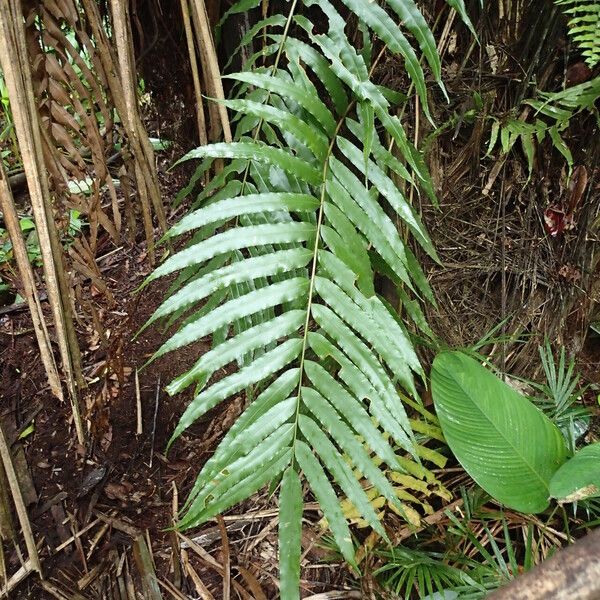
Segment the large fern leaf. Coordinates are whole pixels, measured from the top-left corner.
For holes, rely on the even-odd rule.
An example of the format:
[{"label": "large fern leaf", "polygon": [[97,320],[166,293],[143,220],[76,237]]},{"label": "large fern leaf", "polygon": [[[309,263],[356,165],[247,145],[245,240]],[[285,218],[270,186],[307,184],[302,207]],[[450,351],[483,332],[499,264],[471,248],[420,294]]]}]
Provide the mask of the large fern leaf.
[{"label": "large fern leaf", "polygon": [[[426,335],[430,334],[416,299],[434,300],[427,279],[398,228],[399,224],[433,258],[437,255],[417,214],[391,177],[397,176],[433,197],[432,185],[421,156],[408,139],[400,120],[390,113],[390,92],[371,82],[368,44],[358,52],[348,40],[345,20],[329,2],[305,0],[305,6],[318,5],[328,24],[325,33],[316,34],[309,20],[295,13],[296,1],[287,20],[269,18],[268,44],[260,55],[276,57],[271,67],[257,67],[231,76],[238,97],[225,103],[235,113],[236,141],[202,146],[181,160],[201,159],[195,180],[218,158],[230,161],[199,196],[194,210],[169,231],[169,237],[191,235],[190,241],[156,270],[149,280],[178,272],[170,293],[150,321],[165,317],[180,324],[175,334],[156,352],[155,358],[211,335],[214,347],[167,387],[172,394],[195,384],[196,390],[171,439],[170,444],[200,417],[226,399],[251,387],[259,392],[226,435],[200,473],[187,500],[181,528],[201,524],[281,476],[280,558],[282,599],[298,598],[303,479],[308,483],[347,562],[354,565],[354,549],[339,499],[345,496],[366,522],[382,536],[386,534],[371,503],[374,494],[382,497],[404,515],[404,506],[385,471],[407,472],[406,463],[419,465],[421,452],[397,388],[417,398],[415,378],[423,374],[406,326],[392,308],[375,293],[374,271],[383,271],[399,283],[407,317]],[[430,30],[412,0],[388,0],[389,13],[371,0],[342,0],[372,33],[405,59],[407,71],[426,108],[425,77],[417,54],[394,19],[400,19],[420,47],[435,79],[439,80],[439,60]],[[212,375],[231,362],[238,362],[238,370],[211,384]],[[402,157],[402,161],[384,144],[379,132],[385,132]],[[290,37],[291,25],[302,31],[302,39]]]}]

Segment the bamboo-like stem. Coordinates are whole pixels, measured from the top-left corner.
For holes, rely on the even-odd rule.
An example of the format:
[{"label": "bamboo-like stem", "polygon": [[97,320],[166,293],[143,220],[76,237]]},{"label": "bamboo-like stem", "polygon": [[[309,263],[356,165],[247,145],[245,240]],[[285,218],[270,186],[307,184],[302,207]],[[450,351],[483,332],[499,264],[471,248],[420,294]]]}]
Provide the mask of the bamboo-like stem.
[{"label": "bamboo-like stem", "polygon": [[51,147],[46,130],[41,126],[34,92],[21,0],[15,0],[13,7],[13,15],[14,37],[17,47],[25,93],[24,97],[30,117],[34,155],[37,162],[39,174],[38,178],[43,192],[43,214],[49,235],[50,247],[53,258],[52,264],[58,286],[58,300],[55,305],[62,307],[63,326],[66,338],[66,352],[63,361],[68,357],[67,376],[67,385],[73,380],[72,390],[69,392],[78,440],[83,445],[86,441],[79,411],[78,390],[85,388],[81,365],[81,355],[73,320],[74,309],[70,286],[67,281],[63,250],[55,224],[48,181],[44,175],[46,166],[56,164],[51,154],[44,164],[45,151]]},{"label": "bamboo-like stem", "polygon": [[188,0],[180,0],[183,20],[187,44],[193,83],[196,100],[196,113],[199,139],[200,145],[206,145],[208,142],[206,127],[206,121],[200,79],[192,29],[191,24]]},{"label": "bamboo-like stem", "polygon": [[9,598],[9,593],[15,588],[34,570],[32,564],[32,562],[29,558],[18,570],[17,572],[12,575],[0,589],[0,598]]},{"label": "bamboo-like stem", "polygon": [[[134,77],[131,66],[131,59],[127,33],[127,15],[125,3],[115,0],[111,0],[112,19],[115,44],[117,52],[121,87],[123,95],[123,103],[121,116],[133,146],[141,149],[135,124],[135,115],[137,111],[137,100],[134,85]],[[142,214],[150,262],[155,263],[155,256],[154,239],[150,203],[151,199],[148,187],[140,162],[144,157],[134,154],[134,167],[137,185],[137,189],[141,202]]]},{"label": "bamboo-like stem", "polygon": [[112,21],[125,107],[122,118],[128,121],[128,135],[136,139],[136,144],[141,147],[143,156],[133,156],[140,163],[145,159],[148,167],[141,182],[138,178],[138,188],[146,187],[146,191],[151,201],[160,226],[164,232],[167,228],[166,219],[159,189],[155,166],[154,153],[138,113],[138,105],[136,89],[136,79],[130,30],[128,3],[117,0],[111,0]]},{"label": "bamboo-like stem", "polygon": [[1,424],[0,425],[0,457],[4,467],[12,497],[20,524],[27,549],[32,568],[42,576],[42,570],[40,561],[23,497],[19,486],[16,472],[13,465],[10,450],[5,437]]},{"label": "bamboo-like stem", "polygon": [[[154,244],[152,226],[151,206],[153,207],[160,227],[164,232],[167,228],[164,210],[159,190],[153,151],[137,109],[137,99],[135,94],[133,61],[131,55],[130,32],[125,3],[115,0],[111,0],[115,41],[120,46],[119,57],[116,57],[103,28],[97,4],[94,0],[81,0],[81,4],[96,45],[96,54],[102,65],[115,107],[122,120],[133,157],[136,183],[141,202],[145,233],[150,257],[152,262]],[[115,64],[119,64],[119,73],[115,69]]]},{"label": "bamboo-like stem", "polygon": [[[225,98],[217,56],[213,37],[204,0],[190,0],[191,4],[193,21],[196,28],[196,34],[201,50],[201,57],[203,60],[203,69],[211,83],[212,93],[216,99],[221,100]],[[231,129],[226,107],[223,103],[218,103],[217,106],[218,113],[223,131],[223,137],[226,142],[231,142],[232,138]]]},{"label": "bamboo-like stem", "polygon": [[64,400],[57,367],[52,352],[50,340],[34,278],[33,270],[29,261],[26,246],[24,242],[14,201],[2,163],[0,161],[0,206],[2,210],[6,226],[12,245],[23,287],[25,297],[28,303],[29,308],[41,356],[51,390],[54,395],[61,400]]},{"label": "bamboo-like stem", "polygon": [[69,291],[66,281],[62,252],[52,214],[51,199],[43,161],[43,148],[40,131],[39,116],[36,109],[30,67],[27,53],[23,20],[20,0],[16,0],[10,4],[6,2],[0,3],[0,64],[3,70],[11,104],[17,137],[23,160],[42,257],[48,298],[52,309],[65,379],[79,443],[83,445],[86,441],[79,409],[77,384],[83,381],[80,365],[80,356],[70,309]]},{"label": "bamboo-like stem", "polygon": [[[207,96],[210,98],[217,98],[217,93],[214,87],[213,80],[208,70],[208,57],[206,51],[206,44],[202,37],[197,7],[193,0],[189,0],[190,13],[193,25],[193,29],[201,67],[201,71]],[[209,101],[207,105],[208,110],[209,120],[207,127],[207,137],[210,142],[220,141],[222,134],[222,126],[220,122],[220,117],[216,103]],[[213,164],[215,171],[220,171],[223,167],[223,163],[222,159],[216,159]]]}]

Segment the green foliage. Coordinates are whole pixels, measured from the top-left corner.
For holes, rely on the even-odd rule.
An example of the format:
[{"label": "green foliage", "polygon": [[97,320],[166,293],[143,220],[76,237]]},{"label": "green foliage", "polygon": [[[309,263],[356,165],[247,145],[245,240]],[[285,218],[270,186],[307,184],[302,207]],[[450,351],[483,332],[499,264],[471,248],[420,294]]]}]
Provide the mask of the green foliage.
[{"label": "green foliage", "polygon": [[[584,447],[566,461],[566,449],[553,422],[561,428],[571,452],[575,452],[576,431],[578,422],[589,418],[589,410],[576,405],[579,376],[574,374],[574,360],[566,361],[564,347],[560,351],[557,365],[547,339],[540,354],[547,381],[544,385],[530,383],[545,397],[535,401],[548,417],[537,411],[533,403],[502,382],[474,359],[457,352],[444,352],[435,359],[432,374],[432,393],[442,429],[450,447],[459,461],[475,481],[494,498],[510,507],[523,512],[541,512],[547,507],[549,498],[555,498],[561,503],[576,502],[600,496],[600,443]],[[583,507],[594,512],[595,506],[588,503]]]},{"label": "green foliage", "polygon": [[[464,585],[453,589],[461,600],[473,600],[487,597],[490,592],[506,584],[523,572],[529,571],[534,565],[535,546],[534,527],[530,522],[526,528],[519,526],[516,532],[509,529],[510,521],[501,513],[497,514],[481,512],[468,518],[460,519],[448,510],[446,514],[450,522],[448,529],[449,537],[454,538],[453,546],[447,553],[448,559],[467,572],[477,585]],[[468,547],[472,548],[467,557],[464,550]],[[499,533],[495,535],[492,531],[500,529]]]},{"label": "green foliage", "polygon": [[432,393],[439,420],[448,444],[460,463],[476,482],[497,500],[521,512],[541,512],[548,506],[549,483],[553,475],[566,459],[566,450],[563,438],[558,429],[533,403],[503,382],[473,359],[458,352],[443,352],[435,358],[432,373]]},{"label": "green foliage", "polygon": [[[416,399],[415,376],[424,376],[405,324],[374,291],[376,265],[381,264],[403,287],[404,309],[416,328],[428,331],[417,299],[434,300],[424,274],[395,222],[436,260],[436,253],[417,214],[390,176],[391,172],[433,198],[432,184],[421,156],[408,139],[400,120],[391,114],[390,92],[370,81],[372,41],[366,35],[363,50],[358,52],[345,34],[347,20],[329,2],[306,0],[303,5],[320,9],[324,15],[325,32],[317,34],[293,1],[288,19],[272,19],[254,28],[254,36],[265,30],[269,44],[259,55],[276,57],[270,67],[257,66],[253,56],[244,72],[233,74],[235,97],[225,103],[234,113],[235,141],[198,147],[181,160],[202,159],[193,180],[197,181],[215,159],[230,160],[195,201],[195,209],[167,234],[172,238],[187,234],[188,244],[156,269],[150,280],[178,272],[167,297],[148,323],[164,317],[179,323],[176,333],[155,353],[155,358],[211,335],[214,347],[167,387],[174,394],[193,384],[197,391],[173,433],[170,444],[198,419],[221,402],[251,387],[257,394],[201,471],[186,504],[180,528],[195,527],[245,498],[282,474],[280,544],[282,598],[297,598],[302,480],[308,483],[347,562],[354,565],[354,552],[348,523],[339,502],[345,496],[374,530],[386,536],[361,482],[361,478],[403,515],[405,507],[385,474],[386,469],[408,474],[421,468],[421,456],[431,455],[419,448],[397,386]],[[407,70],[428,114],[424,73],[417,53],[396,23],[400,20],[416,41],[438,83],[441,70],[433,36],[413,1],[388,0],[386,9],[369,0],[344,0],[344,5],[359,17],[363,32],[369,30],[405,60]],[[233,361],[239,369],[215,382],[212,376]],[[379,131],[394,141],[402,160],[388,150]],[[289,35],[295,27],[300,37]]]},{"label": "green foliage", "polygon": [[555,473],[550,483],[550,495],[562,503],[576,501],[600,496],[600,443],[594,443],[581,449]]},{"label": "green foliage", "polygon": [[541,397],[533,399],[539,408],[559,427],[565,438],[570,454],[574,453],[577,440],[588,429],[590,418],[590,411],[580,403],[581,395],[587,390],[579,388],[580,376],[575,371],[575,361],[571,357],[567,364],[565,348],[561,347],[556,365],[550,342],[546,339],[544,345],[539,348],[540,356],[547,383],[539,385],[533,382],[529,382],[532,387],[540,393]]},{"label": "green foliage", "polygon": [[8,95],[8,90],[2,73],[0,70],[0,158],[8,172],[20,167],[20,154],[18,150],[18,146]]},{"label": "green foliage", "polygon": [[[38,267],[42,265],[42,261],[41,250],[34,220],[29,216],[25,215],[19,217],[19,225],[25,241],[28,257],[30,262],[34,267]],[[13,246],[6,229],[0,227],[0,274],[4,271],[13,272]],[[63,245],[68,246],[73,243],[74,238],[81,234],[82,230],[86,225],[85,221],[81,217],[80,211],[75,210],[71,210],[70,213],[68,229],[63,238]],[[2,284],[2,280],[0,277],[0,292],[10,291],[11,287],[7,284]],[[5,304],[0,298],[0,305]],[[5,295],[5,297],[10,297],[10,295]]]},{"label": "green foliage", "polygon": [[[448,523],[444,526],[445,535],[436,540],[437,551],[414,549],[407,546],[376,552],[385,564],[375,573],[381,585],[403,598],[419,598],[423,600],[477,600],[485,598],[490,592],[507,583],[522,572],[530,570],[534,565],[537,545],[535,528],[531,522],[524,528],[521,523],[511,529],[510,522],[503,513],[481,509],[480,501],[475,490],[475,494],[463,492],[463,517],[447,510],[445,514]],[[543,538],[543,532],[538,529],[537,535]]]},{"label": "green foliage", "polygon": [[[41,251],[34,222],[32,218],[28,216],[24,216],[19,219],[19,225],[25,239],[28,257],[32,265],[37,266],[41,266]],[[0,269],[13,260],[13,253],[12,244],[9,238],[8,233],[5,229],[0,228]]]},{"label": "green foliage", "polygon": [[379,553],[385,562],[384,566],[378,570],[376,574],[385,587],[407,600],[412,597],[424,598],[443,593],[449,599],[458,597],[451,593],[453,589],[467,587],[486,592],[466,571],[463,564],[459,567],[448,564],[446,555],[442,553],[422,551],[403,547],[399,547],[389,551]]},{"label": "green foliage", "polygon": [[564,14],[571,18],[568,23],[569,34],[580,50],[586,62],[590,68],[594,68],[600,60],[600,2],[597,0],[555,0],[555,4],[559,6]]},{"label": "green foliage", "polygon": [[600,76],[589,81],[554,93],[539,91],[536,98],[523,101],[535,109],[533,123],[511,117],[501,121],[493,117],[490,137],[487,149],[488,156],[500,142],[501,154],[506,154],[518,143],[521,147],[527,159],[530,177],[533,171],[536,147],[548,136],[554,148],[565,158],[570,171],[573,167],[573,156],[563,137],[573,118],[584,111],[590,111],[596,118],[597,125],[600,126],[600,118],[595,104],[600,95]]}]

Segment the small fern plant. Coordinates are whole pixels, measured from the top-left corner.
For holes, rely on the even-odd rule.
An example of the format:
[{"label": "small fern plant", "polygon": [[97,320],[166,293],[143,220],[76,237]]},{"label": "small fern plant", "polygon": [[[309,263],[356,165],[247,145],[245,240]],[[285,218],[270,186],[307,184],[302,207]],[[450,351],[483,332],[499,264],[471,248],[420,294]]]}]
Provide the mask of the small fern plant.
[{"label": "small fern plant", "polygon": [[600,0],[555,0],[555,4],[559,6],[563,13],[569,17],[568,26],[569,30],[569,34],[580,50],[585,61],[588,66],[593,69],[600,61]]},{"label": "small fern plant", "polygon": [[[176,333],[156,352],[154,359],[211,335],[213,348],[166,388],[173,395],[194,384],[196,392],[174,432],[169,445],[200,417],[230,397],[251,389],[253,398],[202,469],[185,504],[181,528],[195,527],[248,497],[267,484],[279,490],[281,598],[299,598],[300,557],[304,481],[318,502],[341,552],[350,565],[356,566],[351,534],[339,501],[348,497],[364,520],[386,540],[386,533],[360,482],[365,480],[402,513],[402,503],[384,471],[411,473],[421,463],[420,450],[397,389],[417,398],[415,378],[424,376],[404,321],[375,290],[375,272],[383,273],[397,283],[403,313],[425,337],[430,334],[418,301],[435,302],[428,281],[405,239],[411,236],[436,261],[436,254],[425,228],[393,178],[435,197],[424,161],[391,109],[399,95],[372,82],[374,40],[401,56],[427,115],[427,92],[421,60],[396,21],[412,34],[434,78],[440,83],[440,63],[432,33],[412,0],[387,0],[387,10],[371,0],[342,0],[358,23],[359,51],[347,36],[347,21],[329,1],[293,0],[288,16],[276,15],[259,22],[248,35],[268,40],[240,73],[228,76],[236,82],[234,98],[224,102],[235,115],[236,134],[234,142],[205,145],[188,153],[182,160],[203,159],[185,194],[217,158],[229,160],[199,195],[195,209],[170,230],[169,237],[188,236],[184,247],[160,265],[148,280],[179,273],[168,294],[147,325],[163,318],[177,325]],[[217,381],[212,376],[230,363],[237,363],[238,369]],[[308,16],[318,11],[322,33],[316,33]],[[261,57],[269,57],[270,66],[257,66]],[[384,133],[398,151],[383,141]]]}]

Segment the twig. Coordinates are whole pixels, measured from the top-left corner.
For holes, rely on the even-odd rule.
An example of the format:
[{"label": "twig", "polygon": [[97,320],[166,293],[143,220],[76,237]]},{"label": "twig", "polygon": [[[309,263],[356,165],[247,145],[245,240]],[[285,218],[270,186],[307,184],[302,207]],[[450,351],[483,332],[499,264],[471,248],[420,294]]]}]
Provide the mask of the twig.
[{"label": "twig", "polygon": [[[180,541],[174,529],[169,534],[172,550],[173,582],[176,588],[180,588],[183,580],[182,564],[181,557],[182,551],[180,547]],[[172,517],[174,528],[178,520],[178,490],[175,481],[172,481],[172,488],[173,492],[172,501]]]},{"label": "twig", "polygon": [[25,562],[11,578],[7,581],[5,586],[0,589],[0,597],[8,597],[8,593],[13,589],[30,574],[30,573],[35,570],[30,559]]},{"label": "twig", "polygon": [[22,530],[30,561],[31,561],[32,569],[41,574],[42,571],[36,544],[34,539],[23,496],[19,485],[16,471],[13,464],[10,450],[8,445],[1,424],[0,427],[0,457],[2,461],[17,514]]},{"label": "twig", "polygon": [[187,573],[192,580],[196,588],[196,590],[200,596],[201,600],[215,600],[215,598],[204,584],[197,573],[193,568],[189,561],[188,554],[185,550],[181,552],[184,564],[185,569]]},{"label": "twig", "polygon": [[222,543],[223,563],[223,594],[224,600],[230,600],[231,584],[231,566],[229,542],[226,528],[222,517],[217,515],[217,521],[221,536]]},{"label": "twig", "polygon": [[80,536],[77,531],[77,524],[74,517],[71,513],[68,513],[70,524],[71,531],[73,535],[75,546],[80,557],[83,568],[86,573],[89,571],[85,554],[81,541]]},{"label": "twig", "polygon": [[177,600],[189,600],[189,596],[185,595],[176,588],[169,580],[165,579],[166,580],[157,579],[158,584],[162,587],[166,589],[171,595],[171,596]]},{"label": "twig", "polygon": [[58,553],[66,547],[75,541],[76,538],[80,537],[90,529],[96,525],[101,519],[96,519],[91,523],[86,526],[73,535],[58,546],[56,548],[53,553],[54,555]]},{"label": "twig", "polygon": [[204,110],[200,80],[192,30],[191,26],[188,0],[180,0],[186,38],[194,88],[196,99],[196,111],[199,139],[200,145],[206,145],[208,141],[206,129],[206,120]]},{"label": "twig", "polygon": [[70,589],[69,592],[64,592],[59,588],[53,584],[46,580],[45,580],[41,582],[41,584],[44,590],[56,598],[60,600],[86,600],[82,595],[77,593]]},{"label": "twig", "polygon": [[141,396],[140,389],[138,369],[136,367],[135,372],[135,384],[136,404],[137,424],[136,431],[136,435],[140,435],[143,433],[142,412]]},{"label": "twig", "polygon": [[158,407],[160,391],[161,377],[159,373],[156,389],[155,402],[151,440],[151,444],[149,465],[151,468],[153,463],[154,448],[156,427],[157,419]]},{"label": "twig", "polygon": [[134,541],[133,552],[135,561],[143,582],[145,592],[144,597],[148,600],[163,600],[161,595],[150,551],[143,535],[139,535]]},{"label": "twig", "polygon": [[[182,547],[185,545],[196,553],[199,557],[202,560],[222,576],[224,576],[224,567],[217,561],[205,550],[196,543],[179,532],[178,535],[182,538],[183,542]],[[231,583],[239,596],[245,600],[252,600],[252,597],[234,578]]]},{"label": "twig", "polygon": [[[225,98],[217,56],[213,38],[204,0],[191,0],[192,17],[197,30],[196,29],[197,38],[201,47],[201,56],[204,60],[203,67],[208,76],[209,81],[216,98],[222,100]],[[222,128],[225,142],[232,142],[232,137],[230,125],[225,105],[220,102],[217,105],[218,113]]]}]

